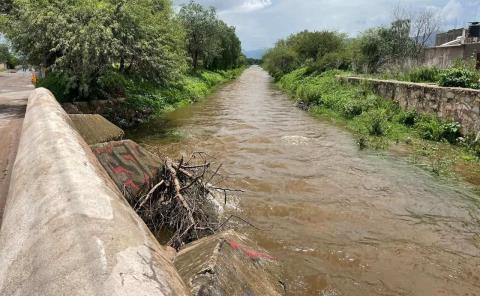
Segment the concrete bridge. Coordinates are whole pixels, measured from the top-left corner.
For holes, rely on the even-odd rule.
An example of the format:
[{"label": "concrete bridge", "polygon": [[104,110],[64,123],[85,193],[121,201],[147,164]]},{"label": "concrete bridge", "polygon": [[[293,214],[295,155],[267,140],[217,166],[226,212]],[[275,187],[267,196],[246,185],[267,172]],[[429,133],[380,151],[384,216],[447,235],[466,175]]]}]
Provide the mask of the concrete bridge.
[{"label": "concrete bridge", "polygon": [[133,211],[83,139],[73,127],[69,117],[47,89],[33,89],[27,75],[3,75],[0,80],[0,168],[2,173],[0,181],[0,204],[2,211],[2,222],[0,230],[0,295],[188,295],[189,291],[174,267],[164,247],[160,245],[142,221]]}]

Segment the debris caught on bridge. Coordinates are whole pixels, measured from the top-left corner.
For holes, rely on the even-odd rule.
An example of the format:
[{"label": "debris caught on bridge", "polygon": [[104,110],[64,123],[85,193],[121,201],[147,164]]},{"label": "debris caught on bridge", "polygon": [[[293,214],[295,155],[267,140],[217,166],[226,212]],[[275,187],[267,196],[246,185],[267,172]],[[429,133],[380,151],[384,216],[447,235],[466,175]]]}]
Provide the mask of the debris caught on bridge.
[{"label": "debris caught on bridge", "polygon": [[223,227],[224,223],[220,223],[221,215],[230,193],[240,191],[216,186],[221,179],[219,172],[221,165],[214,165],[207,160],[208,156],[201,152],[195,152],[188,158],[183,157],[177,161],[164,157],[163,167],[159,171],[158,180],[155,185],[135,196],[126,194],[130,204],[156,236],[165,231],[172,232],[171,237],[167,244],[177,249],[188,243],[213,234],[218,230]]}]

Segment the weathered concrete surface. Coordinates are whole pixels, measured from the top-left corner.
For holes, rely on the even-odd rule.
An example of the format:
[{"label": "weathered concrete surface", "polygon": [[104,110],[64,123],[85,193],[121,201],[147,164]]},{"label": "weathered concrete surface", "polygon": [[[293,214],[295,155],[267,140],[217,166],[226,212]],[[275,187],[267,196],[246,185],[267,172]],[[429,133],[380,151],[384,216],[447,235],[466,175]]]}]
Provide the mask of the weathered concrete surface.
[{"label": "weathered concrete surface", "polygon": [[71,126],[70,119],[47,89],[37,89],[30,95],[17,156],[13,170],[3,223],[0,230],[0,295],[187,295],[188,291],[172,264],[166,257],[165,249],[159,245],[145,225],[127,204],[84,140]]},{"label": "weathered concrete surface", "polygon": [[130,140],[124,140],[122,141],[114,141],[91,146],[92,151],[97,157],[100,162],[117,186],[122,191],[128,191],[132,196],[136,196],[141,191],[147,189],[156,184],[152,184],[155,180],[163,164],[160,159],[146,150],[136,143]]},{"label": "weathered concrete surface", "polygon": [[441,118],[458,122],[462,124],[463,132],[476,134],[480,133],[480,90],[460,88],[441,87],[434,85],[428,84],[386,80],[371,79],[359,77],[338,77],[343,81],[353,84],[357,84],[366,81],[372,85],[375,93],[382,97],[398,102],[403,109],[437,114]]},{"label": "weathered concrete surface", "polygon": [[70,117],[76,129],[80,134],[85,141],[90,145],[112,141],[117,140],[121,140],[125,135],[124,131],[106,119],[102,116],[98,114],[71,114]]},{"label": "weathered concrete surface", "polygon": [[15,159],[19,139],[28,96],[33,87],[30,82],[30,77],[29,73],[15,73],[11,74],[7,73],[1,73],[0,76],[0,226],[2,221],[3,211],[8,191],[12,167]]},{"label": "weathered concrete surface", "polygon": [[119,99],[99,100],[95,100],[87,102],[83,102],[63,103],[62,106],[68,114],[100,114],[121,128],[126,128],[135,126],[148,120],[154,112],[154,110],[150,108],[131,108],[126,102],[128,101],[124,98],[117,98]]},{"label": "weathered concrete surface", "polygon": [[284,288],[281,282],[280,266],[276,260],[263,250],[259,249],[253,242],[232,230],[202,239],[186,246],[178,253],[174,261],[176,268],[184,280],[190,287],[193,295],[228,295],[232,296],[255,295],[284,295]]}]

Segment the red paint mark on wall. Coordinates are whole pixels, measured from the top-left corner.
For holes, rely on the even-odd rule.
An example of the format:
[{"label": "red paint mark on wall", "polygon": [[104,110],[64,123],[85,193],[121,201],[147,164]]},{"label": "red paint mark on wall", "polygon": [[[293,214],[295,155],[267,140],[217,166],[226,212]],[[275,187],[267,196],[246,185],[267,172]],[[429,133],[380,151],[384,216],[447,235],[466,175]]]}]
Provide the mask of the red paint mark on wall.
[{"label": "red paint mark on wall", "polygon": [[124,155],[123,157],[125,161],[130,161],[134,162],[135,160],[134,156],[130,154],[126,154],[128,155]]},{"label": "red paint mark on wall", "polygon": [[128,170],[122,166],[118,166],[112,169],[112,171],[113,173],[118,174],[125,174],[132,175],[132,173]]},{"label": "red paint mark on wall", "polygon": [[98,155],[106,153],[110,154],[113,153],[113,146],[111,145],[106,145],[108,146],[97,148],[95,149],[95,153]]},{"label": "red paint mark on wall", "polygon": [[139,186],[134,183],[132,179],[128,179],[124,182],[124,186],[131,188],[135,190],[140,190]]},{"label": "red paint mark on wall", "polygon": [[144,174],[144,182],[143,180],[144,184],[150,184],[150,178],[151,180],[150,176],[145,173]]},{"label": "red paint mark on wall", "polygon": [[265,253],[259,252],[258,252],[243,245],[233,240],[227,240],[227,242],[232,248],[232,249],[241,251],[243,254],[250,258],[255,260],[262,259],[275,260],[275,258]]}]

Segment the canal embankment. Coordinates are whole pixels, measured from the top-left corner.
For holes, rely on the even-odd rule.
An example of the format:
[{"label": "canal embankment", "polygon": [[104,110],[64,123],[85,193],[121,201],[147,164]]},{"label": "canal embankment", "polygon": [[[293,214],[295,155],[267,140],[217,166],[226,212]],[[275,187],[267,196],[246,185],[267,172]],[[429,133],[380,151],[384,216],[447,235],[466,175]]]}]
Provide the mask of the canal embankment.
[{"label": "canal embankment", "polygon": [[47,89],[35,89],[29,98],[16,159],[13,169],[0,235],[0,295],[138,295],[139,291],[144,295],[189,295],[188,290],[170,260],[165,248],[160,245],[145,225],[124,199],[121,193],[100,164],[85,141],[73,127],[71,120]]},{"label": "canal embankment", "polygon": [[478,96],[480,92],[476,90],[456,88],[447,88],[424,84],[415,84],[404,82],[370,80],[370,79],[343,77],[344,73],[340,71],[329,71],[319,74],[307,74],[306,69],[300,69],[282,77],[276,84],[284,91],[294,98],[298,105],[315,116],[335,122],[345,127],[353,133],[360,148],[370,148],[381,150],[388,148],[406,157],[410,161],[437,175],[448,175],[466,180],[475,186],[480,185],[479,163],[480,147],[477,136],[478,128]]}]

